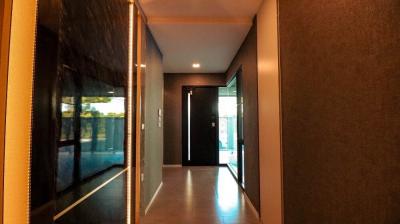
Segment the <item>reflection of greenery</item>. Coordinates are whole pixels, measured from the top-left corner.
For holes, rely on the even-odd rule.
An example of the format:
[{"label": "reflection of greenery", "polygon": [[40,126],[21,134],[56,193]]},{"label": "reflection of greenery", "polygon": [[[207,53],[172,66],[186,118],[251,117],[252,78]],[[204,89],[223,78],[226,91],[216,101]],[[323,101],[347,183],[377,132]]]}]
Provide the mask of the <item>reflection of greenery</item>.
[{"label": "reflection of greenery", "polygon": [[111,97],[82,97],[82,104],[99,103],[108,103],[112,101]]},{"label": "reflection of greenery", "polygon": [[[97,123],[98,132],[97,135],[98,138],[105,138],[106,132],[106,126],[107,120],[109,121],[115,119],[112,123],[116,122],[116,120],[124,119],[126,113],[119,113],[111,112],[106,114],[102,113],[95,108],[92,104],[97,103],[101,103],[106,104],[112,102],[112,97],[82,97],[81,102],[82,110],[80,115],[81,123],[81,137],[86,139],[88,138],[92,138],[93,126],[93,122]],[[62,104],[63,109],[62,114],[62,139],[67,139],[71,137],[72,125],[74,114],[74,107],[75,102],[74,97],[62,97]]]},{"label": "reflection of greenery", "polygon": [[[112,97],[82,97],[81,104],[82,102],[82,108],[81,117],[84,118],[91,118],[95,117],[100,118],[124,118],[126,114],[122,113],[115,113],[113,112],[106,114],[101,113],[91,106],[92,103],[108,103],[112,101]],[[62,112],[62,117],[65,118],[72,118],[74,113],[74,97],[62,97],[62,105],[68,109]]]},{"label": "reflection of greenery", "polygon": [[64,104],[73,105],[74,103],[74,97],[62,97],[62,103]]},{"label": "reflection of greenery", "polygon": [[[104,114],[100,113],[97,111],[82,111],[80,117],[83,118],[123,118],[125,117],[125,113],[112,113]],[[72,118],[74,113],[74,111],[66,111],[62,112],[62,118]]]},{"label": "reflection of greenery", "polygon": [[65,118],[72,118],[74,114],[74,111],[70,110],[68,111],[66,111],[62,112],[62,117]]},{"label": "reflection of greenery", "polygon": [[[108,103],[112,101],[112,98],[110,97],[82,97],[81,99],[82,103],[86,104],[95,103]],[[62,99],[62,103],[65,104],[73,105],[74,103],[74,97],[67,97],[63,96]]]},{"label": "reflection of greenery", "polygon": [[[98,131],[97,136],[100,140],[106,137],[106,126],[109,125],[115,125],[115,123],[124,119],[124,117],[110,117],[108,116],[106,117],[95,118],[91,117],[89,118],[85,117],[81,117],[81,138],[84,139],[89,139],[93,137],[92,134],[93,130],[92,130],[94,118],[98,126]],[[65,140],[73,138],[73,132],[72,125],[73,119],[71,118],[67,118],[63,117],[62,124],[62,128],[61,139]],[[123,126],[123,121],[122,124]]]}]

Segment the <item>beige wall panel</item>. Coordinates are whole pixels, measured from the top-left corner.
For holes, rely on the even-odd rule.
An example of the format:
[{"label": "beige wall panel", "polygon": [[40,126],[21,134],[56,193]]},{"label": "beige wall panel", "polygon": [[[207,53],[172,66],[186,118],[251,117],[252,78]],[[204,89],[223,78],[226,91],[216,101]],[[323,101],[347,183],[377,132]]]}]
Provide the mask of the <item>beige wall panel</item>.
[{"label": "beige wall panel", "polygon": [[[8,63],[9,41],[10,28],[11,6],[11,0],[2,0],[0,3],[0,164],[5,164],[4,163],[4,154],[5,132],[6,97],[7,83],[7,71]],[[4,166],[2,165],[0,167],[0,214],[0,224],[3,223],[2,215],[3,213],[3,176]]]},{"label": "beige wall panel", "polygon": [[257,20],[258,32],[258,84],[259,106],[259,116],[260,172],[260,181],[261,219],[264,224],[279,224],[283,223],[282,214],[282,196],[281,143],[280,116],[280,95],[278,37],[277,5],[276,0],[265,0],[259,12]]},{"label": "beige wall panel", "polygon": [[33,74],[34,50],[35,27],[36,17],[36,0],[14,0],[12,8],[13,12],[12,17],[8,77],[6,120],[5,155],[5,160],[4,167],[5,171],[4,178],[4,223],[21,224],[28,223],[29,211],[29,176],[30,154],[31,114]]}]

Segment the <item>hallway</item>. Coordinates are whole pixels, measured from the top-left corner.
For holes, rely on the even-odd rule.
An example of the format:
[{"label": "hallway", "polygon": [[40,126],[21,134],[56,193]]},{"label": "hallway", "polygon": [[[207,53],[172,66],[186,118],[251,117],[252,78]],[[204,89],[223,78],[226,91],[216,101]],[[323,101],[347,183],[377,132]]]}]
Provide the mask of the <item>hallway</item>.
[{"label": "hallway", "polygon": [[0,0],[0,224],[326,224],[400,224],[400,0],[328,1],[290,0]]},{"label": "hallway", "polygon": [[181,168],[164,168],[163,186],[156,197],[147,214],[142,220],[142,224],[182,224],[186,223],[197,224],[259,224],[258,220],[244,194],[226,167],[185,167]]}]

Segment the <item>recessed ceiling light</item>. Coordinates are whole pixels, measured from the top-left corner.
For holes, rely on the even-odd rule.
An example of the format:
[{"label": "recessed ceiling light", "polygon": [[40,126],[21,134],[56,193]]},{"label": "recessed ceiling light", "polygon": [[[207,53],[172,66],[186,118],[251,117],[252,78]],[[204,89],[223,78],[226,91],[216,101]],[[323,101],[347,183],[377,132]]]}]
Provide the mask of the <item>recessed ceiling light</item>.
[{"label": "recessed ceiling light", "polygon": [[194,68],[200,68],[200,64],[198,63],[193,63],[192,66]]}]

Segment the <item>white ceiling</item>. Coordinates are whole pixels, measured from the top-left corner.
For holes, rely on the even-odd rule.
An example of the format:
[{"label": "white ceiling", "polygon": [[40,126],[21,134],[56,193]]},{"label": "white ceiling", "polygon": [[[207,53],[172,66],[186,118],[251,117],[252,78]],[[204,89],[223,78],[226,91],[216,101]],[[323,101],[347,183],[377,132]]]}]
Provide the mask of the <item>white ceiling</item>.
[{"label": "white ceiling", "polygon": [[[164,56],[164,72],[169,73],[216,73],[225,72],[246,36],[252,24],[252,19],[257,12],[262,0],[141,0],[140,3],[148,19],[148,24]],[[198,69],[191,68],[193,63],[200,63],[201,67]]]}]

